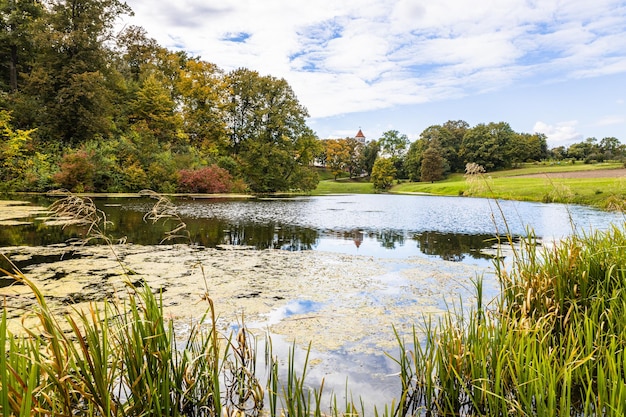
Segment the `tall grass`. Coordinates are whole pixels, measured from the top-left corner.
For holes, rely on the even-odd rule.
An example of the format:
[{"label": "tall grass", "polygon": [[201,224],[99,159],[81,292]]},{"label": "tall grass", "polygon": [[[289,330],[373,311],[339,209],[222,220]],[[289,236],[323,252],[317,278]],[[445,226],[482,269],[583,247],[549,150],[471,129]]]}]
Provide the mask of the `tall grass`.
[{"label": "tall grass", "polygon": [[[331,402],[324,404],[324,382],[313,388],[307,381],[309,344],[303,368],[295,369],[295,344],[283,362],[273,355],[271,340],[266,341],[265,372],[259,372],[256,339],[242,326],[235,334],[219,335],[208,286],[206,315],[194,324],[181,342],[174,333],[174,323],[164,319],[162,297],[146,286],[127,286],[127,293],[84,311],[75,311],[59,317],[52,313],[39,289],[18,270],[2,272],[29,287],[37,302],[38,326],[17,335],[8,331],[6,305],[0,321],[0,402],[2,416],[50,415],[127,416],[325,416],[463,416],[618,416],[626,414],[626,233],[617,225],[608,231],[575,235],[552,246],[540,246],[531,233],[514,253],[512,266],[507,271],[502,264],[495,264],[502,291],[495,300],[484,300],[481,278],[475,278],[476,301],[471,308],[453,307],[449,314],[417,324],[408,341],[397,331],[398,352],[395,356],[401,387],[395,400],[379,411],[356,406],[349,395],[342,405],[331,392]],[[151,219],[175,219],[175,236],[184,236],[184,228],[163,200]]]},{"label": "tall grass", "polygon": [[[626,237],[623,230],[617,226],[606,232],[573,236],[552,247],[538,248],[532,236],[525,240],[509,273],[500,268],[501,294],[492,306],[483,304],[480,280],[476,282],[477,303],[469,313],[457,310],[443,317],[434,328],[430,325],[422,332],[414,332],[412,351],[401,340],[398,362],[402,371],[404,403],[398,415],[472,415],[505,416],[512,415],[545,416],[578,415],[617,416],[626,414]],[[419,340],[418,334],[425,334],[425,340]]]}]

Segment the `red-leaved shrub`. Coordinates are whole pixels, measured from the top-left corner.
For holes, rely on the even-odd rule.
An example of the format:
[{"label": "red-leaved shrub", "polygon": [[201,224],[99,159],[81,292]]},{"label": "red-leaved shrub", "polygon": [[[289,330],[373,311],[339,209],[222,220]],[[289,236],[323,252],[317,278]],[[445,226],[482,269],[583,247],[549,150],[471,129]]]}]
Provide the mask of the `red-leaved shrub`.
[{"label": "red-leaved shrub", "polygon": [[178,173],[178,184],[180,192],[195,193],[225,193],[230,191],[232,187],[232,178],[228,171],[215,165],[211,165],[203,168],[192,170],[180,170]]},{"label": "red-leaved shrub", "polygon": [[62,187],[74,192],[93,191],[93,180],[96,169],[95,165],[92,161],[89,153],[83,150],[79,150],[65,155],[60,164],[60,170],[53,176],[53,180]]}]

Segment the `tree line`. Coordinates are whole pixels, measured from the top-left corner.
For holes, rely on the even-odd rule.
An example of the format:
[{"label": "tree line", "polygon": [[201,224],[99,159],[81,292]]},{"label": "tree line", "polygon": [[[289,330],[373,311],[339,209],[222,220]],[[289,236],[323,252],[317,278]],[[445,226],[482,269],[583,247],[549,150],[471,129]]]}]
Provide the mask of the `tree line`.
[{"label": "tree line", "polygon": [[77,191],[133,191],[149,188],[162,192],[205,192],[250,191],[258,193],[291,190],[312,190],[319,181],[311,163],[320,146],[314,132],[306,125],[307,111],[284,79],[262,75],[244,67],[226,73],[216,65],[183,52],[173,52],[160,46],[140,27],[127,27],[118,34],[113,29],[120,16],[133,13],[123,1],[113,0],[0,0],[0,181],[5,191],[43,191],[57,186]]},{"label": "tree line", "polygon": [[593,161],[624,158],[624,147],[616,138],[588,139],[578,144],[548,150],[545,135],[514,132],[506,122],[470,125],[463,121],[452,121],[426,128],[415,142],[409,142],[407,136],[395,130],[386,131],[378,140],[362,143],[354,139],[320,140],[306,124],[308,113],[285,80],[243,68],[227,72],[212,63],[182,51],[174,52],[162,47],[140,27],[130,26],[116,32],[116,21],[133,11],[121,0],[0,0],[0,191],[43,191],[61,187],[76,191],[126,192],[148,188],[161,192],[245,192],[308,191],[315,188],[319,180],[314,161],[326,166],[334,175],[369,176],[378,188],[386,188],[398,177],[418,181],[435,181],[453,172],[462,172],[469,161],[491,170],[505,168],[524,162],[548,158]]},{"label": "tree line", "polygon": [[549,149],[546,136],[540,133],[516,133],[507,122],[482,123],[472,127],[463,120],[451,120],[439,125],[428,126],[416,141],[410,142],[406,135],[394,130],[385,131],[380,138],[363,144],[352,138],[326,140],[322,153],[318,160],[331,170],[335,177],[347,172],[351,178],[360,175],[369,176],[377,189],[389,188],[398,179],[427,182],[442,180],[450,173],[465,172],[467,164],[473,164],[489,171],[516,167],[523,163],[549,160],[560,161],[582,161],[586,163],[601,162],[607,160],[626,161],[626,147],[615,137],[606,137],[599,141],[595,138],[588,138],[581,142]]}]

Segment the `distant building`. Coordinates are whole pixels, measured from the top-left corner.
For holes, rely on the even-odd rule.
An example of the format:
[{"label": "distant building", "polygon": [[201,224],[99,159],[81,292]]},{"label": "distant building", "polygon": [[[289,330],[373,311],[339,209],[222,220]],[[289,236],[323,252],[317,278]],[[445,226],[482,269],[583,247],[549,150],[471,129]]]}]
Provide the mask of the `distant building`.
[{"label": "distant building", "polygon": [[360,143],[365,144],[366,140],[366,138],[361,129],[359,129],[355,137],[355,139],[359,141]]}]

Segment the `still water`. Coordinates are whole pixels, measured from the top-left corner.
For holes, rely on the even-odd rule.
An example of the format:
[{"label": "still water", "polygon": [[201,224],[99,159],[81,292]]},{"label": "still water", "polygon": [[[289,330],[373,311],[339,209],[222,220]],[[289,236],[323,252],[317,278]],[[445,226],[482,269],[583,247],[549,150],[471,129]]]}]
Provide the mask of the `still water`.
[{"label": "still water", "polygon": [[[402,258],[412,256],[434,257],[449,261],[488,262],[490,251],[496,244],[495,236],[526,236],[531,229],[538,238],[546,240],[557,239],[578,231],[606,229],[611,224],[624,224],[624,214],[609,213],[587,207],[471,198],[403,195],[336,195],[334,196],[263,199],[179,199],[175,201],[180,217],[186,224],[192,244],[207,247],[225,245],[248,246],[258,249],[313,250],[382,257]],[[106,232],[114,238],[125,237],[128,242],[139,244],[159,244],[167,232],[177,225],[173,220],[152,224],[144,220],[144,216],[152,207],[155,201],[145,198],[95,199],[96,204],[105,212],[110,223]],[[31,219],[25,224],[0,228],[0,246],[41,246],[65,242],[70,238],[82,236],[84,229],[46,226],[43,221]]]}]

